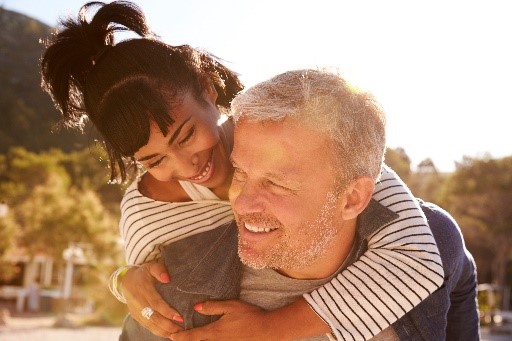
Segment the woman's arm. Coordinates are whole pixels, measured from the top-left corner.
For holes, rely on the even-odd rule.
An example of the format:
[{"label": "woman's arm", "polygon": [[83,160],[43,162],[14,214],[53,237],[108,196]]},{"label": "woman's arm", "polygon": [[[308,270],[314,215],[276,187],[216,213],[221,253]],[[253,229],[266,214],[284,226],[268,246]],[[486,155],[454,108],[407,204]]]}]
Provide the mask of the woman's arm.
[{"label": "woman's arm", "polygon": [[[158,258],[162,247],[195,234],[211,230],[230,222],[234,219],[229,202],[220,200],[210,200],[179,202],[171,202],[161,201],[145,196],[139,191],[137,180],[127,188],[120,205],[121,216],[119,223],[120,236],[124,241],[126,264],[142,264]],[[145,192],[149,191],[146,184]]]},{"label": "woman's arm", "polygon": [[329,283],[289,305],[272,311],[266,311],[240,301],[215,302],[210,301],[198,306],[198,311],[204,314],[213,315],[224,314],[221,319],[207,326],[177,333],[173,337],[175,341],[210,339],[236,340],[240,334],[247,340],[270,339],[289,340],[331,333],[338,339],[366,340],[381,332],[417,305],[443,284],[444,274],[438,250],[426,219],[417,202],[406,186],[393,171],[385,168],[373,194],[374,199],[395,213],[397,217],[369,237],[367,251],[355,262],[343,271]]},{"label": "woman's arm", "polygon": [[[156,335],[163,337],[167,337],[181,328],[172,321],[182,322],[182,317],[160,296],[155,287],[156,280],[163,283],[168,283],[169,277],[165,266],[155,260],[160,254],[161,248],[166,245],[194,235],[214,229],[233,220],[233,215],[229,203],[225,201],[213,200],[178,202],[169,202],[156,200],[141,193],[139,185],[145,178],[140,181],[134,181],[127,189],[120,205],[121,217],[119,223],[119,231],[124,243],[126,263],[130,265],[141,265],[129,269],[123,277],[119,279],[119,286],[124,296],[129,312],[136,321]],[[141,311],[145,306],[153,309],[154,313],[149,320],[142,317]],[[147,190],[147,181],[145,186],[141,186]],[[165,197],[170,200],[173,198]]]},{"label": "woman's arm", "polygon": [[304,299],[299,299],[293,303],[281,308],[271,311],[266,311],[261,308],[239,300],[217,301],[209,301],[196,305],[196,311],[206,315],[223,315],[220,319],[205,326],[182,331],[172,335],[172,340],[179,341],[220,340],[226,341],[235,340],[253,341],[268,340],[291,341],[330,333],[329,326],[315,313]]},{"label": "woman's arm", "polygon": [[368,249],[359,259],[324,286],[304,296],[313,309],[326,321],[338,339],[353,339],[361,340],[368,339],[382,331],[415,307],[423,300],[443,284],[444,273],[438,249],[424,215],[415,199],[407,187],[391,169],[385,167],[374,192],[373,199],[397,214],[398,218],[383,227],[371,236],[368,241]]},{"label": "woman's arm", "polygon": [[[122,278],[121,291],[125,299],[125,302],[132,318],[154,334],[161,337],[168,337],[174,332],[180,331],[182,328],[172,321],[181,322],[182,318],[176,310],[171,307],[164,301],[155,288],[155,284],[157,280],[163,283],[169,282],[169,277],[163,264],[157,261],[153,261],[140,266],[130,268]],[[150,319],[144,318],[141,313],[142,309],[146,307],[151,307],[154,311]]]},{"label": "woman's arm", "polygon": [[[342,272],[330,282],[291,305],[269,312],[258,309],[248,309],[246,304],[230,305],[220,301],[214,310],[227,313],[221,319],[209,326],[197,329],[196,333],[214,333],[219,336],[234,335],[247,331],[249,325],[255,338],[269,332],[269,328],[258,329],[258,325],[263,326],[273,324],[276,328],[270,328],[274,336],[285,337],[282,332],[295,335],[305,336],[322,334],[331,331],[338,338],[368,339],[385,329],[417,305],[442,284],[444,275],[437,247],[428,226],[425,218],[412,194],[395,173],[386,168],[376,188],[373,198],[397,214],[397,218],[369,237],[368,248],[362,257]],[[176,334],[177,341],[181,337],[188,339],[193,331]],[[201,313],[210,313],[206,307]]]}]

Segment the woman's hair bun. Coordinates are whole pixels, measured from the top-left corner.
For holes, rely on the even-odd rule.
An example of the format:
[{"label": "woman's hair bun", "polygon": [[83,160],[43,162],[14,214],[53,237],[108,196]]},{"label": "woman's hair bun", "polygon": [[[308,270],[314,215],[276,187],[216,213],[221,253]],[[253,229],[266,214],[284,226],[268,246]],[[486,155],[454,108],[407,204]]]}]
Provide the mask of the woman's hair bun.
[{"label": "woman's hair bun", "polygon": [[[63,115],[62,123],[66,126],[80,127],[83,123],[83,93],[85,89],[85,83],[87,76],[105,53],[110,48],[114,45],[114,33],[119,31],[132,32],[142,37],[152,36],[142,10],[135,4],[128,1],[115,1],[107,4],[100,2],[88,2],[80,10],[77,18],[67,18],[60,21],[60,27],[46,43],[47,48],[41,60],[42,88],[48,92]],[[93,8],[98,8],[89,22],[87,18]]]}]

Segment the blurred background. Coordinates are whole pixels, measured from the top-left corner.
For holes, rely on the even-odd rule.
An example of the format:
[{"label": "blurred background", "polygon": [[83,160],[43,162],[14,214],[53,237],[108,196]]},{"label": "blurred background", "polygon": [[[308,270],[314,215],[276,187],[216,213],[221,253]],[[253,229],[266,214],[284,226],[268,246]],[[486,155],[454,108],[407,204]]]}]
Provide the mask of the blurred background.
[{"label": "blurred background", "polygon": [[[139,1],[153,30],[166,42],[203,48],[224,59],[229,67],[240,73],[242,80],[249,86],[282,71],[306,67],[335,67],[348,79],[374,93],[387,112],[389,143],[386,161],[405,181],[416,196],[437,203],[455,217],[478,266],[479,294],[482,325],[497,335],[511,333],[512,246],[512,141],[508,122],[512,112],[510,97],[511,62],[512,6],[508,1],[437,1],[421,2],[399,1],[365,1],[351,2],[318,0],[313,3],[292,1]],[[117,228],[120,200],[126,184],[110,184],[105,154],[96,143],[97,133],[88,126],[83,133],[55,129],[59,115],[48,96],[41,91],[38,64],[42,49],[40,40],[48,37],[60,18],[75,16],[85,0],[49,1],[0,0],[0,322],[7,325],[0,333],[13,333],[13,326],[23,326],[22,317],[40,318],[46,326],[119,326],[127,310],[107,292],[108,275],[124,261]]]}]

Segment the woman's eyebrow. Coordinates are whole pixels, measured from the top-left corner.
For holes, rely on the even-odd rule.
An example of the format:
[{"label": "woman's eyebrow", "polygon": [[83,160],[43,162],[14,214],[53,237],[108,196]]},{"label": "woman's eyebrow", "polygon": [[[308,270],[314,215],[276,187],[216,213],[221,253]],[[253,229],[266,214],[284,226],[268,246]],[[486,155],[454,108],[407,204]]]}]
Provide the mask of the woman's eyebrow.
[{"label": "woman's eyebrow", "polygon": [[179,135],[183,127],[192,117],[192,115],[189,116],[189,117],[185,119],[175,131],[172,135],[168,143],[169,146],[172,145]]},{"label": "woman's eyebrow", "polygon": [[[168,142],[169,147],[171,145],[172,145],[179,135],[183,127],[192,117],[192,115],[189,116],[189,117],[185,119],[175,131],[172,135]],[[142,157],[136,160],[140,162],[148,160],[154,157],[160,155],[157,153],[152,153],[154,154],[147,155]]]}]

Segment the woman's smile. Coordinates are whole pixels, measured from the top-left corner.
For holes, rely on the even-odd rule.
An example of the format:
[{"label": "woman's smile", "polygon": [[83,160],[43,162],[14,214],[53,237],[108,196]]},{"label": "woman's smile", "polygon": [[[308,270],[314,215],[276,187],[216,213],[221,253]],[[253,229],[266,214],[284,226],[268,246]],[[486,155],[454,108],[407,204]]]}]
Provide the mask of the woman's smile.
[{"label": "woman's smile", "polygon": [[213,151],[210,151],[210,156],[208,160],[201,170],[194,176],[190,178],[187,179],[190,181],[196,183],[203,183],[207,181],[211,178],[214,173],[214,168],[213,155],[214,155]]}]

